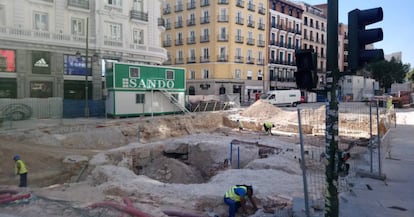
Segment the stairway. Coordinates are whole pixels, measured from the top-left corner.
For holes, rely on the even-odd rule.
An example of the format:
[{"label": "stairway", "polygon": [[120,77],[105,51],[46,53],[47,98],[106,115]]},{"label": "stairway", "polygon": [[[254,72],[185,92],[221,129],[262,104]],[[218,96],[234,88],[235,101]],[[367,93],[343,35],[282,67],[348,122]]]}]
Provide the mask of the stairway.
[{"label": "stairway", "polygon": [[189,114],[191,113],[185,106],[181,105],[175,97],[169,92],[165,90],[160,90],[161,93],[166,97],[167,97],[168,100],[170,100],[170,102],[177,106],[180,110],[184,112],[184,114]]}]

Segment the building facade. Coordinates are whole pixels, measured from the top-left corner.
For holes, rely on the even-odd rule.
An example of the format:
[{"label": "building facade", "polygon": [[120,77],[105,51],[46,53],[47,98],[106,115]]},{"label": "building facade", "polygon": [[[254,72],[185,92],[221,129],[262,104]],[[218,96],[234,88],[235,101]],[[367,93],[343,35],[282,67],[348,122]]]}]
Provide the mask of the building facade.
[{"label": "building facade", "polygon": [[323,89],[325,85],[326,77],[326,37],[327,33],[326,29],[327,23],[326,14],[324,14],[324,11],[319,8],[305,3],[301,3],[302,9],[304,10],[303,17],[303,49],[313,49],[317,54],[317,60],[318,82],[318,89]]},{"label": "building facade", "polygon": [[340,23],[338,25],[338,68],[340,72],[344,72],[349,70],[348,65],[348,27],[346,24]]},{"label": "building facade", "polygon": [[105,92],[103,90],[105,78],[105,74],[103,69],[106,62],[126,62],[155,65],[159,65],[167,59],[166,50],[161,47],[160,36],[164,28],[160,18],[160,9],[161,1],[133,0],[31,0],[0,0],[0,98],[21,98],[32,97],[36,98],[59,97],[66,99],[83,99],[87,96],[91,99],[102,99]]},{"label": "building facade", "polygon": [[302,17],[303,11],[301,7],[289,1],[281,0],[273,0],[268,2],[269,4],[269,19],[270,29],[268,37],[269,37],[268,52],[269,58],[268,63],[270,78],[270,90],[281,89],[287,89],[296,88],[296,84],[294,74],[296,70],[295,55],[295,49],[302,49]]},{"label": "building facade", "polygon": [[268,89],[268,79],[265,75],[266,69],[266,36],[268,27],[266,23],[267,5],[267,0],[213,0],[166,0],[162,7],[162,14],[166,29],[162,37],[163,45],[168,51],[168,60],[163,64],[186,68],[187,74],[187,94],[192,95],[217,95],[232,94],[239,95],[240,101],[248,101],[253,99],[254,94]]}]

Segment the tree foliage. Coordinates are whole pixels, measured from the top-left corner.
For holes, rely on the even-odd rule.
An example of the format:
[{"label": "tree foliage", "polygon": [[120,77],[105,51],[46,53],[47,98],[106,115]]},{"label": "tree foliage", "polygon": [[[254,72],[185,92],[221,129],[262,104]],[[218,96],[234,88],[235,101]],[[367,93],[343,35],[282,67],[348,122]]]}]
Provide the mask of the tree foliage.
[{"label": "tree foliage", "polygon": [[414,68],[409,72],[408,72],[406,76],[406,80],[413,82],[414,82]]},{"label": "tree foliage", "polygon": [[398,61],[394,58],[393,57],[390,61],[384,60],[372,63],[367,66],[367,69],[370,71],[373,78],[378,81],[381,88],[390,88],[392,83],[401,83],[405,80],[406,76],[410,69],[410,65],[408,64],[403,64],[399,61]]}]

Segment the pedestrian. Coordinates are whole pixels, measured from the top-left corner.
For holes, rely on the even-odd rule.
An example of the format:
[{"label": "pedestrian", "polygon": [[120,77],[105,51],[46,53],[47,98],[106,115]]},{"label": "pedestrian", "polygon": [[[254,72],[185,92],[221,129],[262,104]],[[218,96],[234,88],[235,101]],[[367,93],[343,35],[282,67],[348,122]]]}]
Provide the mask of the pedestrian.
[{"label": "pedestrian", "polygon": [[269,134],[272,135],[273,135],[271,131],[271,127],[272,128],[276,126],[270,122],[266,122],[262,125],[264,126],[265,133],[269,135]]},{"label": "pedestrian", "polygon": [[234,185],[225,193],[224,197],[224,201],[229,207],[229,217],[235,217],[235,213],[237,212],[238,208],[242,207],[244,214],[248,214],[246,204],[247,197],[249,199],[253,207],[254,211],[256,211],[257,207],[255,201],[252,196],[253,194],[253,187],[250,185]]},{"label": "pedestrian", "polygon": [[15,162],[15,174],[20,176],[20,180],[19,187],[27,187],[27,175],[28,171],[24,162],[21,160],[19,155],[15,155],[13,158],[13,159]]},{"label": "pedestrian", "polygon": [[239,131],[242,131],[243,129],[243,125],[241,121],[237,120],[237,124],[238,124]]}]

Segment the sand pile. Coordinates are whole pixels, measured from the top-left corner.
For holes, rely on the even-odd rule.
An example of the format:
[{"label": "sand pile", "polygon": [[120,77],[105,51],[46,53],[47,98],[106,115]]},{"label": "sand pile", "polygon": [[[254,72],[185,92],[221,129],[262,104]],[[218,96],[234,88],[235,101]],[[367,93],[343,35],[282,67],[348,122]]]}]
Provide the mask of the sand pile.
[{"label": "sand pile", "polygon": [[291,121],[297,122],[297,116],[296,111],[285,111],[280,108],[268,103],[267,102],[262,100],[257,101],[242,112],[241,111],[241,116],[246,117],[253,118],[259,120],[263,122],[268,121],[276,123],[285,122],[293,122]]}]

